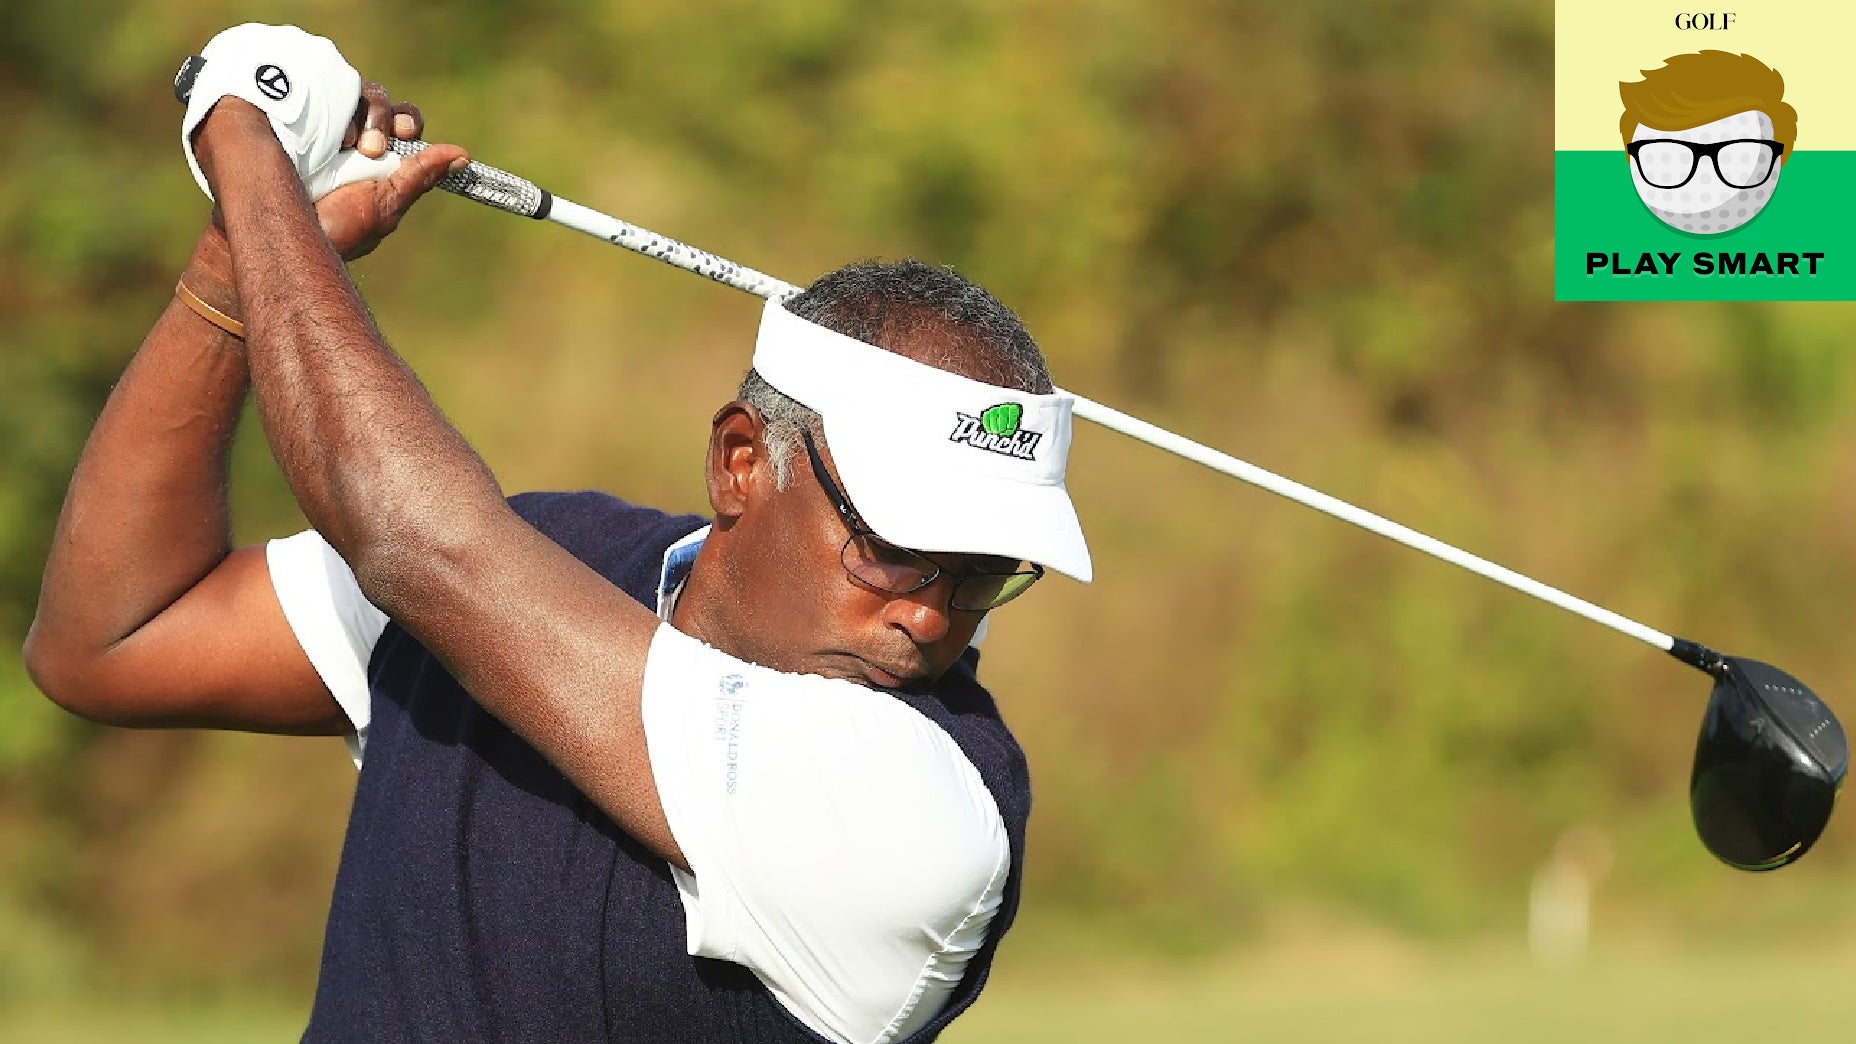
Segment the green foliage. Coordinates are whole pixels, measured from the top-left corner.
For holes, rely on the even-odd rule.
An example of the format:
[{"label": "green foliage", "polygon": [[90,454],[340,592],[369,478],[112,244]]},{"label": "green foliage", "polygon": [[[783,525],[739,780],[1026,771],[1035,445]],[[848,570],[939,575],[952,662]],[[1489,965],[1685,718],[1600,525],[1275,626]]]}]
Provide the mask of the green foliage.
[{"label": "green foliage", "polygon": [[[0,186],[0,645],[18,649],[62,492],[91,418],[171,286],[206,207],[179,162],[167,79],[178,59],[233,20],[298,18],[426,110],[431,131],[578,199],[798,281],[856,255],[913,255],[961,267],[1022,311],[1062,382],[1657,625],[1785,665],[1842,705],[1856,675],[1842,639],[1856,550],[1846,536],[1856,464],[1847,306],[1552,304],[1551,299],[1551,24],[1546,9],[1460,1],[1242,8],[1200,0],[986,3],[499,3],[126,6],[77,0],[24,6],[0,41],[0,98],[12,119]],[[1686,761],[1706,684],[1646,649],[1405,551],[1101,432],[1079,430],[1071,480],[1099,566],[1094,588],[1052,583],[995,620],[986,669],[1032,755],[1038,789],[1028,919],[1073,917],[1102,937],[1191,952],[1242,940],[1282,903],[1325,905],[1430,935],[1509,931],[1531,874],[1570,825],[1597,825],[1617,847],[1616,881],[1643,921],[1678,926],[1698,907],[1823,918],[1783,897],[1846,870],[1855,855],[1843,819],[1805,864],[1755,888],[1710,863],[1686,828]],[[168,991],[270,986],[300,998],[313,969],[349,769],[332,744],[111,734],[76,723],[37,697],[12,650],[0,655],[0,915],[8,938],[57,938],[86,976]],[[435,198],[356,273],[383,326],[510,488],[598,486],[670,508],[697,509],[704,421],[745,367],[753,303],[578,237]],[[258,540],[301,524],[250,425],[234,453],[241,535]],[[0,943],[0,1001],[26,967]]]}]

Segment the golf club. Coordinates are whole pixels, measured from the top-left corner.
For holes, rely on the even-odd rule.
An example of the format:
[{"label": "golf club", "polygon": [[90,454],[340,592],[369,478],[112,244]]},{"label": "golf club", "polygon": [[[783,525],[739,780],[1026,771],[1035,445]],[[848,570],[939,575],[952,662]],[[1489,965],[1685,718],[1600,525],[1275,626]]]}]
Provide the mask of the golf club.
[{"label": "golf club", "polygon": [[[1671,636],[1365,510],[1081,396],[1075,396],[1075,415],[1396,541],[1662,649],[1713,678],[1713,687],[1699,734],[1690,784],[1691,810],[1700,839],[1715,856],[1732,867],[1752,871],[1776,869],[1799,859],[1822,835],[1848,767],[1849,753],[1845,730],[1827,705],[1801,681],[1767,663],[1719,653],[1695,642]],[[752,294],[782,300],[801,292],[800,287],[562,198],[508,172],[474,161],[464,169],[446,176],[437,187],[520,216],[551,221]],[[174,83],[175,96],[184,103],[204,60],[195,55],[182,64]],[[426,142],[389,139],[393,152],[409,156],[427,148]]]}]

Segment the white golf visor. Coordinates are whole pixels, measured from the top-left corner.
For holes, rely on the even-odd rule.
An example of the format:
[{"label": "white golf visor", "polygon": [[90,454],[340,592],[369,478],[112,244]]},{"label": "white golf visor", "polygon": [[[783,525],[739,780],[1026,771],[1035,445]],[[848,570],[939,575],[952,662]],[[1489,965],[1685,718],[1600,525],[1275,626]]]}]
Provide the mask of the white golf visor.
[{"label": "white golf visor", "polygon": [[1064,393],[1037,395],[972,380],[864,343],[800,318],[770,299],[763,313],[752,367],[775,389],[820,414],[833,464],[855,510],[877,534],[898,545],[920,551],[983,554],[1035,562],[1087,583],[1093,578],[1091,560],[1064,479],[1072,428],[1072,397]]}]

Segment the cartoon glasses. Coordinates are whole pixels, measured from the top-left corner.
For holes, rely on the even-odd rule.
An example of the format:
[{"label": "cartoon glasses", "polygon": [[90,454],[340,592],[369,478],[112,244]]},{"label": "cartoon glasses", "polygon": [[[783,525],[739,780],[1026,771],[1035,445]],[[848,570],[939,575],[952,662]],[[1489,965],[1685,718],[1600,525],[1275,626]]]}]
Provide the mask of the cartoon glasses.
[{"label": "cartoon glasses", "polygon": [[1644,181],[1656,189],[1674,189],[1686,185],[1692,180],[1704,156],[1711,162],[1720,181],[1735,189],[1753,189],[1765,184],[1770,178],[1785,147],[1781,142],[1765,139],[1739,139],[1710,143],[1691,142],[1672,139],[1646,139],[1628,143],[1626,149]]}]

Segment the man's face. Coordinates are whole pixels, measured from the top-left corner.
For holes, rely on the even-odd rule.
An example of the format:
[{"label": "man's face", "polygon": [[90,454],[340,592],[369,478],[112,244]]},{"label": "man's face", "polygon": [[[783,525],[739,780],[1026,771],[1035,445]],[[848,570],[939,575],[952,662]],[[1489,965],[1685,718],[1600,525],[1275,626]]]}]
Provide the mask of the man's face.
[{"label": "man's face", "polygon": [[[1738,228],[1758,214],[1775,193],[1782,166],[1773,149],[1752,142],[1772,139],[1774,122],[1762,111],[1746,111],[1682,131],[1664,131],[1639,124],[1631,137],[1637,153],[1631,165],[1632,181],[1642,202],[1663,222],[1682,231],[1714,235]],[[1711,160],[1678,142],[1707,146],[1732,141],[1738,144],[1723,146]]]},{"label": "man's face", "polygon": [[[948,608],[953,576],[1001,569],[1001,560],[983,556],[934,554],[944,574],[920,590],[903,595],[880,591],[851,578],[840,558],[851,531],[812,472],[803,450],[791,464],[791,479],[785,490],[776,490],[771,467],[762,458],[744,475],[742,510],[731,518],[720,503],[716,531],[712,536],[714,571],[689,589],[706,603],[692,609],[698,636],[736,656],[783,671],[831,677],[880,688],[910,688],[926,685],[946,671],[969,644],[983,613]],[[828,447],[820,446],[826,469],[831,472]],[[679,605],[678,625],[687,622]]]}]

